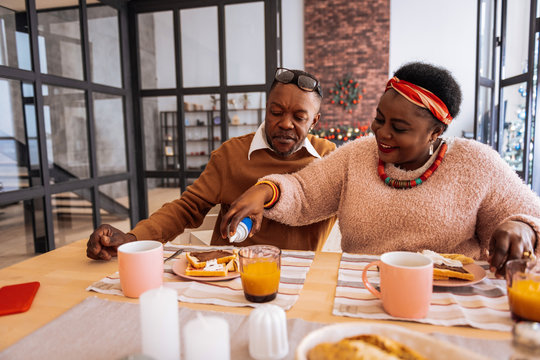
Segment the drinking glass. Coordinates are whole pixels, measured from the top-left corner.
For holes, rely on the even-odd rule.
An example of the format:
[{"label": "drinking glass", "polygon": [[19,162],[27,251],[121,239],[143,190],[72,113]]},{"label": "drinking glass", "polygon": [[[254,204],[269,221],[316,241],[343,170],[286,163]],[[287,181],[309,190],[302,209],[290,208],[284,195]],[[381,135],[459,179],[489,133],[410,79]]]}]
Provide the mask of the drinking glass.
[{"label": "drinking glass", "polygon": [[509,304],[513,320],[518,321],[523,320],[536,321],[540,321],[540,261],[528,259],[517,259],[506,262],[506,278]]},{"label": "drinking glass", "polygon": [[281,250],[275,246],[267,245],[253,245],[242,248],[239,252],[240,271],[242,284],[245,296],[248,301],[260,303],[273,300],[277,295],[280,278]]}]

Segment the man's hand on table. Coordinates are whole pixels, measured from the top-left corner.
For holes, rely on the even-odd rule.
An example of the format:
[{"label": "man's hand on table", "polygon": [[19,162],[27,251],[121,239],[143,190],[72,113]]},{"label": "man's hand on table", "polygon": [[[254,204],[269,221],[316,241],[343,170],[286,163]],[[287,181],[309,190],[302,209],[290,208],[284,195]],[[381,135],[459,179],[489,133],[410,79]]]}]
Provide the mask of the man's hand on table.
[{"label": "man's hand on table", "polygon": [[87,243],[87,256],[92,259],[97,260],[110,260],[112,257],[117,255],[117,247],[128,242],[136,241],[136,237],[131,234],[126,234],[119,230],[108,224],[103,224],[96,229],[91,235]]}]

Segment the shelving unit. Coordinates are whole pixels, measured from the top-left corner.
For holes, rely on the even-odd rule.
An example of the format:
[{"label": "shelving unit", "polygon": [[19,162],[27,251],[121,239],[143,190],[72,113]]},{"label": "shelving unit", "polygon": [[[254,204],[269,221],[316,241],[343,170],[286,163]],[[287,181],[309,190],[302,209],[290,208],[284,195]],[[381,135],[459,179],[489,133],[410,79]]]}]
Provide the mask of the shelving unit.
[{"label": "shelving unit", "polygon": [[[160,124],[161,156],[164,170],[175,170],[181,172],[181,177],[185,177],[187,183],[193,182],[204,169],[209,160],[211,152],[222,144],[221,133],[222,124],[219,110],[190,110],[183,113],[185,139],[178,139],[178,119],[176,111],[160,111]],[[227,132],[230,138],[254,132],[262,122],[264,109],[228,109]],[[178,186],[179,178],[163,178],[163,186]],[[181,158],[183,149],[185,149],[185,162],[184,169],[181,168]]]},{"label": "shelving unit", "polygon": [[[169,111],[164,111],[160,113],[160,128],[161,150],[163,164],[162,169],[170,171],[171,170],[180,170],[180,160],[178,152],[177,119],[177,112]],[[179,178],[169,178],[167,177],[162,179],[162,186],[167,187],[175,187],[179,185]]]},{"label": "shelving unit", "polygon": [[219,111],[209,110],[193,110],[184,112],[185,132],[185,143],[186,159],[185,170],[190,171],[202,171],[209,159],[211,151],[214,149],[214,142],[222,143],[218,133],[216,140],[214,133],[214,126],[211,126],[213,120],[214,114],[219,114]]}]

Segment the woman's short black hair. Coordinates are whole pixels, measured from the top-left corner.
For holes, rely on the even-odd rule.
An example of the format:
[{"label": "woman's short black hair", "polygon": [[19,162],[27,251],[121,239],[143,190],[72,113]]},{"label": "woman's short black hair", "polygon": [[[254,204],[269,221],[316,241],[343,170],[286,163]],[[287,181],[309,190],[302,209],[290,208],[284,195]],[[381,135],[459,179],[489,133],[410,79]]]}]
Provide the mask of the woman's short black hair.
[{"label": "woman's short black hair", "polygon": [[[459,85],[451,73],[447,69],[422,62],[411,62],[400,67],[394,74],[398,79],[407,81],[430,91],[438,97],[447,107],[451,116],[455,118],[459,112],[462,99],[462,93]],[[445,125],[444,130],[447,130]]]}]

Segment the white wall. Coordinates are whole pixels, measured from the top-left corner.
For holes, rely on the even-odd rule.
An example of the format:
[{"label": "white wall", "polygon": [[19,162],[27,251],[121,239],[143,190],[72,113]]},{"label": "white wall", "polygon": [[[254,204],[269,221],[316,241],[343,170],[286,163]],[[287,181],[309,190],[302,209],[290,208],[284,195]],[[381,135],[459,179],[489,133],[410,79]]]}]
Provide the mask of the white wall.
[{"label": "white wall", "polygon": [[[473,132],[474,126],[475,72],[476,50],[476,1],[470,0],[390,0],[390,37],[389,76],[403,64],[412,61],[423,61],[444,67],[451,71],[460,85],[463,93],[463,99],[460,113],[446,131],[446,136],[462,136],[462,131]],[[303,0],[286,0],[282,4],[283,67],[304,69],[304,57]]]},{"label": "white wall", "polygon": [[390,27],[390,48],[389,69],[390,75],[406,62],[415,61],[423,61],[444,67],[453,73],[461,87],[463,95],[463,99],[460,113],[448,128],[445,136],[462,136],[462,131],[472,132],[474,127],[475,77],[476,45],[476,1],[468,0],[391,0]]}]

